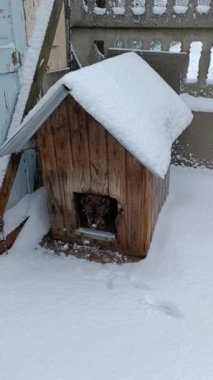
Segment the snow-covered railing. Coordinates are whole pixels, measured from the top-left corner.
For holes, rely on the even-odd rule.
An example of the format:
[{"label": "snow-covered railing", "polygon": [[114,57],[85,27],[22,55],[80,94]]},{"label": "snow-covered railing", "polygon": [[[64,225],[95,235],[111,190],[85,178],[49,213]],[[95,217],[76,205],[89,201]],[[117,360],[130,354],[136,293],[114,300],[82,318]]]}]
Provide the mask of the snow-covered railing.
[{"label": "snow-covered railing", "polygon": [[[112,55],[112,49],[125,50],[133,49],[160,51],[183,52],[187,53],[188,61],[182,71],[181,78],[181,91],[193,95],[213,98],[213,0],[80,0],[64,0],[67,4],[68,25],[71,32],[70,39],[72,46],[73,68],[90,64]],[[179,140],[175,148],[174,162],[194,166],[201,165],[212,168],[212,112],[203,111],[197,112],[192,126]],[[165,72],[169,65],[165,53]],[[162,64],[162,53],[159,59]],[[69,6],[71,11],[69,16]]]},{"label": "snow-covered railing", "polygon": [[92,49],[94,46],[94,41],[102,42],[102,46],[104,46],[104,53],[106,57],[109,49],[133,49],[159,51],[182,52],[186,52],[188,56],[188,63],[185,67],[182,73],[182,91],[197,95],[208,96],[213,96],[213,56],[212,37],[208,30],[194,30],[190,33],[180,29],[173,32],[163,29],[155,29],[143,30],[137,29],[131,30],[127,29],[115,30],[114,28],[104,29],[91,29],[88,34],[88,29],[82,28],[76,28],[72,33],[72,43],[76,53],[83,66],[95,62],[94,54],[92,57]]},{"label": "snow-covered railing", "polygon": [[212,45],[213,41],[212,37],[213,27],[213,0],[71,0],[71,19],[72,33],[71,38],[73,47],[80,61],[83,66],[92,63],[92,47],[95,41],[101,42],[104,47],[104,53],[106,57],[108,49],[114,48],[183,52],[188,54],[188,63],[182,73],[182,90],[193,94],[205,96],[213,96],[213,49]]},{"label": "snow-covered railing", "polygon": [[213,11],[213,0],[71,0],[72,12],[72,26],[98,26],[109,27],[117,25],[120,27],[160,27],[179,28],[188,27],[186,28],[202,27],[207,28],[212,27]]}]

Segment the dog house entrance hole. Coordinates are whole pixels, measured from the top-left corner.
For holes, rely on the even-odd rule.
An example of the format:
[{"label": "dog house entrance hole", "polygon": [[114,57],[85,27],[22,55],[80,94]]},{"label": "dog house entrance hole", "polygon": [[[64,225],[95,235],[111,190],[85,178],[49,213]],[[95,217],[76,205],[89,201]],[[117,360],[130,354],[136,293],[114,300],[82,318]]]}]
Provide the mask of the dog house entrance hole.
[{"label": "dog house entrance hole", "polygon": [[84,193],[74,193],[75,202],[78,228],[76,232],[79,234],[98,240],[106,240],[111,241],[115,240],[115,235],[116,231],[115,220],[118,213],[118,207],[116,199],[112,198],[108,196]]}]

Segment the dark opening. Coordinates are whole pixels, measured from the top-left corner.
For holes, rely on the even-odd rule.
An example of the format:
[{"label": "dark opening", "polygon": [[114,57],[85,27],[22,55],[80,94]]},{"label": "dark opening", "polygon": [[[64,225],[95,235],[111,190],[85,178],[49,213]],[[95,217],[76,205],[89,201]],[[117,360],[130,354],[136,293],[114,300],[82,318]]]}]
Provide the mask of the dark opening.
[{"label": "dark opening", "polygon": [[106,0],[96,0],[96,6],[100,8],[105,8],[106,6]]},{"label": "dark opening", "polygon": [[117,201],[113,198],[106,196],[90,194],[75,193],[74,195],[75,199],[75,203],[78,221],[78,227],[82,227],[89,228],[93,230],[105,231],[107,232],[116,233],[115,221],[118,211]]},{"label": "dark opening", "polygon": [[98,51],[103,57],[104,60],[104,55],[105,51],[104,46],[104,41],[102,40],[94,40],[94,43],[97,48]]}]

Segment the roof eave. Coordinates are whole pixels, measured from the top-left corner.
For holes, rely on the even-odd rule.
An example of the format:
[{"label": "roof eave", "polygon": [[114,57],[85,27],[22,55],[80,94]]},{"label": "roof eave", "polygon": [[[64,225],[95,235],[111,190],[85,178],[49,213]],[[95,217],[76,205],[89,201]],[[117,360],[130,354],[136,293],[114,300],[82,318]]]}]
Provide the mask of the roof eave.
[{"label": "roof eave", "polygon": [[34,114],[33,114],[31,118],[24,123],[21,129],[17,129],[17,132],[0,147],[0,157],[17,152],[21,151],[26,144],[33,136],[38,130],[41,126],[58,106],[66,97],[69,93],[70,89],[69,91],[64,85],[60,85],[55,91],[38,111]]}]

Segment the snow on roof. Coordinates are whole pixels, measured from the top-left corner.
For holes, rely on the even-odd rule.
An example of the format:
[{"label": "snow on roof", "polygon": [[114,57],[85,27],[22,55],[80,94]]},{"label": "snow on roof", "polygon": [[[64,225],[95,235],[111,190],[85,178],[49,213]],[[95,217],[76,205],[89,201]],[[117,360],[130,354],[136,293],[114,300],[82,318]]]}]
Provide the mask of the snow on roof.
[{"label": "snow on roof", "polygon": [[[38,113],[42,113],[41,121],[36,123],[33,133],[40,127],[44,120],[45,107],[51,103],[51,99],[54,99],[56,109],[58,104],[54,95],[64,85],[77,102],[92,116],[99,122],[141,163],[158,176],[162,177],[166,174],[170,161],[172,143],[190,123],[193,117],[191,111],[175,92],[144,60],[135,53],[131,52],[115,57],[67,74],[59,81],[50,90],[26,117],[21,125],[21,129],[0,148],[0,155],[20,150],[24,144],[32,135],[31,126]],[[10,142],[13,146],[13,151],[10,150]],[[47,120],[50,111],[45,114]]]}]

